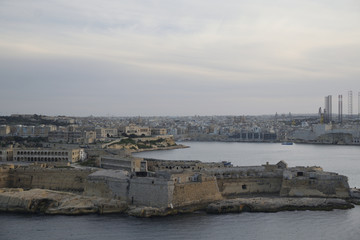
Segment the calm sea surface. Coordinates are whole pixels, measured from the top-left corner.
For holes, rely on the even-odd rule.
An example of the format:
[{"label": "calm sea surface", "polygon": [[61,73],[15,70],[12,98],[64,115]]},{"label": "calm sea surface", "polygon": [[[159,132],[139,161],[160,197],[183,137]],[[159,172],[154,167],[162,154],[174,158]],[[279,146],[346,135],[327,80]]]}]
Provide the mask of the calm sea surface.
[{"label": "calm sea surface", "polygon": [[[77,239],[81,240],[104,239],[280,239],[343,239],[360,240],[360,206],[350,210],[320,211],[297,211],[273,213],[253,213],[214,215],[208,215],[202,212],[191,214],[161,218],[142,219],[118,215],[54,216],[11,214],[0,214],[0,240],[35,239]],[[333,171],[349,176],[349,182],[352,187],[360,187],[360,147],[350,146],[295,145],[285,146],[278,144],[246,143],[214,143],[182,142],[192,148],[164,151],[138,153],[137,156],[163,159],[180,160],[199,160],[208,162],[223,161],[230,161],[235,165],[259,165],[267,162],[276,163],[281,160],[286,161],[290,167],[295,166],[321,166],[326,171]]]}]

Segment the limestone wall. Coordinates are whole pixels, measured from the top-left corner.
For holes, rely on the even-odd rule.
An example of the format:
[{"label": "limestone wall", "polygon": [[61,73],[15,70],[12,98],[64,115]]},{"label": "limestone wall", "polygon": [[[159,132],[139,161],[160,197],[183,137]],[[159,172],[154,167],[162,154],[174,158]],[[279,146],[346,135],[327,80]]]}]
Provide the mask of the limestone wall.
[{"label": "limestone wall", "polygon": [[83,192],[85,185],[87,176],[93,171],[89,170],[72,169],[38,168],[18,168],[10,170],[9,175],[9,186],[7,187],[29,189],[34,188],[38,188],[54,190],[63,191],[79,192]]},{"label": "limestone wall", "polygon": [[92,196],[96,196],[106,198],[113,198],[128,201],[129,179],[125,172],[120,170],[104,170],[98,171],[89,175],[86,183],[85,188],[84,195]]},{"label": "limestone wall", "polygon": [[129,201],[131,204],[147,206],[154,207],[170,207],[170,203],[172,203],[174,187],[173,181],[165,179],[160,178],[148,177],[135,177],[130,179],[129,194]]},{"label": "limestone wall", "polygon": [[10,168],[6,166],[2,166],[1,168],[0,166],[0,188],[5,188],[9,186],[9,179],[10,181],[9,174]]},{"label": "limestone wall", "polygon": [[246,194],[279,194],[281,189],[282,181],[281,177],[264,178],[258,177],[243,177],[239,178],[217,178],[219,190],[223,196],[233,197],[234,196],[238,196]]},{"label": "limestone wall", "polygon": [[173,196],[172,203],[174,207],[179,207],[189,205],[205,203],[215,201],[222,199],[221,195],[218,188],[216,178],[214,177],[208,177],[200,182],[195,182],[179,183],[175,184]]},{"label": "limestone wall", "polygon": [[280,196],[299,197],[327,197],[348,198],[350,195],[350,191],[347,177],[345,176],[329,173],[324,172],[324,173],[309,172],[301,176],[284,177],[282,187],[280,192]]}]

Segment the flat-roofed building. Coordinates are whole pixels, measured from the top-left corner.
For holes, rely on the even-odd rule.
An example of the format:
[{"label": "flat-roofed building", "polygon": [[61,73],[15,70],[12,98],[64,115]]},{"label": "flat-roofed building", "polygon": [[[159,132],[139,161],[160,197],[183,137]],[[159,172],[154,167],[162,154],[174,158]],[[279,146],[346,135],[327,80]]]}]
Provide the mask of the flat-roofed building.
[{"label": "flat-roofed building", "polygon": [[48,137],[49,132],[54,131],[56,131],[56,126],[52,125],[38,125],[40,126],[35,126],[34,131],[34,136],[37,137]]},{"label": "flat-roofed building", "polygon": [[142,127],[132,124],[128,125],[130,126],[125,127],[125,133],[128,135],[145,136],[151,136],[151,131],[149,127]]},{"label": "flat-roofed building", "polygon": [[103,156],[102,155],[100,164],[101,168],[108,169],[119,169],[131,172],[147,172],[147,163],[141,158],[126,158],[115,156]]},{"label": "flat-roofed building", "polygon": [[165,135],[167,134],[167,130],[164,128],[155,128],[151,129],[151,134],[154,135]]},{"label": "flat-roofed building", "polygon": [[0,148],[0,161],[12,161],[13,159],[13,149],[11,148]]},{"label": "flat-roofed building", "polygon": [[118,135],[118,129],[116,128],[97,128],[95,129],[96,133],[96,139],[104,139],[108,137],[117,137]]},{"label": "flat-roofed building", "polygon": [[0,136],[8,136],[10,133],[10,126],[6,125],[1,125],[0,128]]},{"label": "flat-roofed building", "polygon": [[68,137],[69,139],[68,135],[69,135],[67,131],[63,131],[59,130],[61,131],[55,131],[49,132],[48,137],[48,141],[51,142],[61,142],[65,143],[68,142]]},{"label": "flat-roofed building", "polygon": [[51,149],[38,148],[34,149],[14,149],[13,154],[13,160],[20,162],[38,162],[59,163],[73,163],[84,160],[86,157],[84,150],[79,148],[75,149]]}]

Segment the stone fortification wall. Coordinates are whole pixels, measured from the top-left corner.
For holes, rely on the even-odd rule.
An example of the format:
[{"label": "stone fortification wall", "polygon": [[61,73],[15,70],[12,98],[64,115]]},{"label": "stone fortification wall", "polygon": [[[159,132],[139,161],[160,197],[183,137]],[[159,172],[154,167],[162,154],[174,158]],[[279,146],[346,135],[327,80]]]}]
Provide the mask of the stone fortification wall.
[{"label": "stone fortification wall", "polygon": [[170,207],[173,199],[174,183],[173,181],[167,179],[151,177],[135,177],[130,179],[129,192],[129,201],[131,204],[148,206],[153,207]]},{"label": "stone fortification wall", "polygon": [[238,196],[249,194],[279,194],[281,189],[282,181],[282,177],[242,177],[240,178],[219,178],[217,179],[219,190],[223,196],[229,197],[233,197]]},{"label": "stone fortification wall", "polygon": [[7,188],[9,186],[10,176],[9,171],[10,173],[10,169],[11,169],[15,166],[10,166],[4,165],[6,166],[1,166],[0,169],[0,188]]},{"label": "stone fortification wall", "polygon": [[22,168],[12,169],[9,172],[9,187],[16,188],[22,188],[27,189],[38,188],[54,190],[62,191],[79,192],[83,192],[85,187],[86,179],[89,174],[93,172],[92,170],[68,169],[44,168],[32,168],[20,167]]},{"label": "stone fortification wall", "polygon": [[220,194],[216,179],[215,177],[202,177],[201,181],[195,182],[179,183],[175,184],[172,203],[174,207],[180,207],[188,205],[199,204],[211,202],[223,199],[222,198],[221,194]]},{"label": "stone fortification wall", "polygon": [[299,197],[327,197],[348,198],[350,195],[350,190],[347,177],[335,173],[323,172],[304,172],[301,170],[296,170],[292,170],[284,171],[284,177],[281,190],[280,192],[280,196]]},{"label": "stone fortification wall", "polygon": [[[206,171],[215,175],[217,179],[219,190],[224,197],[234,197],[249,194],[279,194],[281,189],[283,174],[283,169],[272,168],[265,166],[258,166],[254,167],[239,167]],[[271,170],[266,170],[267,167]]]},{"label": "stone fortification wall", "polygon": [[148,169],[150,171],[154,171],[152,172],[159,171],[169,171],[176,172],[176,171],[180,172],[184,170],[201,170],[199,169],[201,168],[196,165],[200,163],[200,161],[194,161],[174,160],[163,160],[155,159],[145,158],[143,159],[147,161]]},{"label": "stone fortification wall", "polygon": [[96,196],[106,198],[113,198],[121,200],[128,201],[129,179],[128,173],[126,171],[118,170],[100,170],[89,175],[86,182],[84,193],[84,195],[91,196]]}]

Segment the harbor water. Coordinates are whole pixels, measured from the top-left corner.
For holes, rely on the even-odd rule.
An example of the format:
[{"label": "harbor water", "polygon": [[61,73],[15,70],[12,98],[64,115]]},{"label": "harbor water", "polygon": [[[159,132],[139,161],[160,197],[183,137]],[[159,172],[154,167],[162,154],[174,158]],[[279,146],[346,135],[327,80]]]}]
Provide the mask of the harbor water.
[{"label": "harbor water", "polygon": [[[52,216],[23,214],[0,214],[0,240],[10,239],[15,240],[34,239],[38,240],[47,239],[76,239],[80,240],[107,239],[280,239],[341,239],[356,240],[360,239],[360,205],[350,210],[318,211],[293,211],[273,213],[253,213],[210,215],[202,212],[161,218],[154,218],[144,219],[119,215]],[[236,166],[262,165],[268,162],[273,164],[283,159],[290,167],[297,166],[321,166],[326,171],[336,172],[348,176],[351,187],[360,187],[360,146],[305,145],[299,144],[289,145],[254,143],[185,142],[180,143],[191,147],[183,149],[137,153],[135,156],[161,159],[180,160],[200,160],[206,162],[229,161]]]}]

